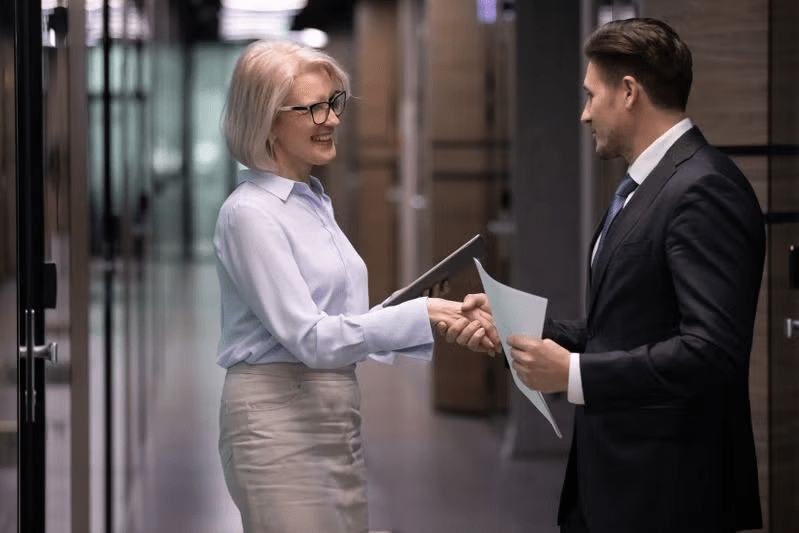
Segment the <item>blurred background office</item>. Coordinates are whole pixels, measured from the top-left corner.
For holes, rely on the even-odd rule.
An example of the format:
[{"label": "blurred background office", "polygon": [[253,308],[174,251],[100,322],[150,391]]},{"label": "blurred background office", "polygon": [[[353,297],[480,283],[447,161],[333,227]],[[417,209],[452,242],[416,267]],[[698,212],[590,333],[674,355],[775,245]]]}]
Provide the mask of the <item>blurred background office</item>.
[{"label": "blurred background office", "polygon": [[[591,139],[578,120],[582,102],[582,41],[597,25],[617,17],[652,16],[667,20],[693,49],[695,76],[688,112],[712,143],[731,155],[751,180],[767,216],[769,247],[751,362],[751,395],[766,532],[799,532],[799,340],[799,182],[799,5],[793,0],[4,0],[0,5],[0,461],[0,532],[231,533],[242,531],[238,514],[226,492],[216,449],[218,403],[224,371],[214,364],[219,324],[219,302],[211,239],[218,207],[235,185],[237,165],[227,154],[218,123],[235,57],[253,39],[293,39],[327,50],[353,75],[354,91],[338,135],[338,160],[317,172],[335,204],[339,222],[369,266],[372,302],[380,301],[475,233],[484,232],[490,245],[484,265],[498,279],[548,298],[552,316],[579,316],[584,310],[586,247],[624,167],[595,161]],[[403,360],[394,368],[368,362],[360,366],[372,530],[405,533],[553,532],[571,425],[571,408],[561,395],[547,397],[565,437],[562,441],[510,382],[503,362],[440,344],[431,364]],[[474,271],[452,278],[452,299],[481,289]]]}]

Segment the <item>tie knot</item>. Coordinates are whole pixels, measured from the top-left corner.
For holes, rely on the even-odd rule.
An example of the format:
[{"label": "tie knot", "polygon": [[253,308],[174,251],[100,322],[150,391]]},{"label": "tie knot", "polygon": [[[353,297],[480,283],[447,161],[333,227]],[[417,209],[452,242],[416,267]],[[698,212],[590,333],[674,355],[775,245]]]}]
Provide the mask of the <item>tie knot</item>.
[{"label": "tie knot", "polygon": [[620,182],[614,194],[622,198],[626,198],[638,185],[630,176],[629,174],[626,174],[624,179]]}]

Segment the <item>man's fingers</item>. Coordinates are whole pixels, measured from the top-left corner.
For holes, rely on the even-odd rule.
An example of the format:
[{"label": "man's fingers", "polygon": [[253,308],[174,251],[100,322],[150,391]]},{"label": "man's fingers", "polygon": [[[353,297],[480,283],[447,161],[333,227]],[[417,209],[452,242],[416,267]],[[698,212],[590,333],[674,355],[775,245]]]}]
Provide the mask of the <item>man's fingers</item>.
[{"label": "man's fingers", "polygon": [[512,335],[507,338],[507,341],[510,346],[520,351],[534,352],[540,348],[542,340],[522,335]]},{"label": "man's fingers", "polygon": [[516,348],[511,347],[510,355],[512,360],[515,362],[519,360],[520,354],[521,352]]},{"label": "man's fingers", "polygon": [[529,365],[534,363],[535,359],[534,355],[527,351],[516,348],[511,348],[511,357],[513,361],[521,365]]},{"label": "man's fingers", "polygon": [[474,296],[475,295],[470,294],[465,297],[461,306],[461,312],[464,313],[471,311],[477,307]]},{"label": "man's fingers", "polygon": [[482,308],[487,309],[490,313],[490,308],[488,307],[487,298],[485,294],[480,293],[478,294],[470,294],[465,297],[461,307],[461,312],[466,313],[478,308]]},{"label": "man's fingers", "polygon": [[[483,308],[478,308],[471,310],[466,310],[465,304],[462,308],[462,312],[470,319],[479,321],[481,325],[486,331],[487,336],[495,347],[500,346],[501,342],[493,321],[493,317],[490,312],[486,312]],[[468,295],[476,297],[485,295]]]},{"label": "man's fingers", "polygon": [[527,370],[518,360],[512,360],[511,366],[521,380],[526,381],[527,379]]}]

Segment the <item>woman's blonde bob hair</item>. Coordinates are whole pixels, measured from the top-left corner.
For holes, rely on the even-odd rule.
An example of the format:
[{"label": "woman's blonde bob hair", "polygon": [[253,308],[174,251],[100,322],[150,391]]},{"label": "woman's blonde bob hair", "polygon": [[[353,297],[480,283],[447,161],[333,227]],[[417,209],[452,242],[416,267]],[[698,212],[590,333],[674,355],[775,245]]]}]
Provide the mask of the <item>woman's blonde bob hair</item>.
[{"label": "woman's blonde bob hair", "polygon": [[337,89],[350,93],[349,77],[335,60],[323,52],[297,43],[281,41],[258,41],[249,45],[238,58],[232,76],[222,120],[222,129],[232,156],[246,167],[261,170],[273,170],[275,166],[274,154],[271,133],[273,125],[295,78],[315,67],[322,67],[329,73]]}]

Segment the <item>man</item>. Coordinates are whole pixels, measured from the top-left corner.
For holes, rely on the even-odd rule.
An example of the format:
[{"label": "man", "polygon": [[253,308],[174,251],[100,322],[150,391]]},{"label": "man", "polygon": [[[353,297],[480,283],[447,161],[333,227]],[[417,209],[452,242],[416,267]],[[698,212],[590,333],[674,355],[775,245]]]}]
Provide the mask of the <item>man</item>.
[{"label": "man", "polygon": [[[517,335],[509,338],[514,368],[529,387],[546,392],[565,392],[576,405],[574,432],[558,516],[562,532],[622,533],[669,532],[729,532],[762,527],[748,390],[748,372],[753,326],[765,254],[765,233],[762,212],[748,181],[728,158],[710,146],[684,113],[692,79],[691,53],[675,32],[664,23],[650,19],[633,19],[608,23],[591,34],[584,50],[589,60],[584,81],[586,100],[581,119],[592,130],[599,158],[624,158],[630,179],[598,229],[591,248],[589,307],[584,321],[546,320],[542,340]],[[463,306],[485,306],[484,295],[471,295]]]}]

